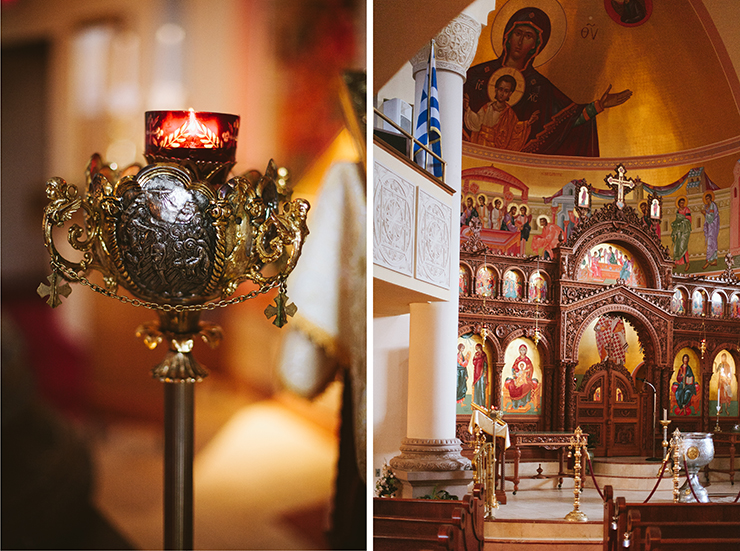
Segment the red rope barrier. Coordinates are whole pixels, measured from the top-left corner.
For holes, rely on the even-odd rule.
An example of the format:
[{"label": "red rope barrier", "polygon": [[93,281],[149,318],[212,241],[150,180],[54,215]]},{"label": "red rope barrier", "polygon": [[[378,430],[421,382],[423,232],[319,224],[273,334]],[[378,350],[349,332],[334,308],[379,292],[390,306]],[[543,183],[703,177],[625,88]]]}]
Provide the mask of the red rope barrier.
[{"label": "red rope barrier", "polygon": [[658,479],[656,484],[652,490],[649,495],[643,503],[648,503],[654,494],[658,487],[661,481],[667,465],[670,454],[668,453],[665,457],[663,461],[661,469],[659,474]]},{"label": "red rope barrier", "polygon": [[586,449],[586,456],[588,464],[591,477],[595,487],[602,501],[604,500],[604,496],[602,492],[599,487],[594,475],[594,470],[591,462],[590,455]]}]

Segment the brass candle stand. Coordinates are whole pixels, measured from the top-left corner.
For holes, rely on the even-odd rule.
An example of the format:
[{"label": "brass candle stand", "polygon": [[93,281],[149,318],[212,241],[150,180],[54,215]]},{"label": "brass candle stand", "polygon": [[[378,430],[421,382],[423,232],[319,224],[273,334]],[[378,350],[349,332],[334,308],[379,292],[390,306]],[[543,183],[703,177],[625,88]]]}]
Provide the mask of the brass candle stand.
[{"label": "brass candle stand", "polygon": [[663,431],[663,437],[662,441],[663,453],[662,455],[665,460],[666,455],[669,451],[667,449],[669,445],[667,434],[668,427],[672,421],[665,419],[659,421],[662,427]]},{"label": "brass candle stand", "polygon": [[[716,423],[714,428],[714,432],[722,432],[719,422],[721,409],[721,405],[718,404],[716,407],[717,413],[716,419]],[[719,396],[718,398],[718,403],[719,401]]]},{"label": "brass candle stand", "polygon": [[493,420],[487,410],[472,402],[473,408],[481,412],[491,423],[493,427],[492,442],[486,442],[486,434],[482,427],[476,423],[471,427],[474,438],[473,476],[474,484],[482,484],[484,496],[484,519],[495,519],[495,511],[500,507],[496,494],[495,474],[496,470],[496,444],[495,425],[496,421],[501,421],[501,415],[498,411]]},{"label": "brass candle stand", "polygon": [[574,509],[565,516],[565,520],[572,522],[587,522],[588,518],[586,514],[580,510],[580,495],[582,486],[581,469],[581,450],[586,448],[587,439],[583,434],[581,428],[577,427],[574,434],[570,441],[570,446],[573,451],[574,457]]},{"label": "brass candle stand", "polygon": [[[271,160],[264,174],[254,171],[228,178],[234,162],[239,116],[189,112],[147,112],[146,165],[143,169],[135,165],[119,171],[94,154],[86,170],[85,195],[80,197],[77,187],[56,176],[48,181],[45,192],[49,201],[43,213],[43,229],[52,271],[48,284],[39,285],[38,293],[54,308],[72,291],[67,282],[78,282],[102,294],[126,303],[155,310],[159,319],[141,326],[135,332],[151,350],[164,342],[168,348],[164,359],[151,372],[164,385],[165,429],[164,549],[193,549],[193,494],[192,490],[194,385],[209,374],[191,355],[195,338],[200,338],[214,348],[222,340],[220,327],[200,321],[200,312],[243,302],[277,288],[276,302],[264,311],[279,328],[297,311],[295,305],[287,303],[286,280],[299,259],[308,230],[305,221],[310,204],[301,199],[291,200],[286,173]],[[66,259],[55,246],[54,230],[70,224],[67,241],[82,257],[77,261]],[[233,296],[239,284],[249,280],[257,287],[247,293]],[[103,275],[102,287],[87,278],[93,269]],[[80,208],[84,217],[84,228],[70,219]],[[117,294],[120,285],[135,298]]]}]

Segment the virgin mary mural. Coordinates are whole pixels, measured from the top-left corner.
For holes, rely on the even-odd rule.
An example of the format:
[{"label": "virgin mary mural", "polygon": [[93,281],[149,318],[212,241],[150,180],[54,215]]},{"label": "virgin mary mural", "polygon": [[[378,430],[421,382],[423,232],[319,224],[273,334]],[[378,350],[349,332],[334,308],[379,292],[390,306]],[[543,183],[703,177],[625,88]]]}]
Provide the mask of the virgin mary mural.
[{"label": "virgin mary mural", "polygon": [[[501,41],[503,48],[497,59],[478,64],[469,69],[464,87],[464,139],[484,145],[533,153],[557,155],[599,156],[599,145],[595,117],[605,109],[621,105],[633,95],[630,89],[611,94],[611,84],[601,97],[587,104],[576,103],[533,67],[535,59],[546,47],[553,31],[550,17],[541,8],[524,7],[514,13],[505,25],[502,37],[492,35],[492,41]],[[517,140],[496,140],[503,134],[517,134]],[[527,136],[526,142],[521,144],[523,133]],[[480,136],[490,137],[481,142]]]},{"label": "virgin mary mural", "polygon": [[539,364],[539,356],[531,342],[524,339],[516,339],[507,347],[506,356],[506,365],[504,369],[505,379],[502,386],[503,404],[503,411],[507,413],[526,414],[541,414],[541,397],[542,389],[540,381],[542,376]]}]

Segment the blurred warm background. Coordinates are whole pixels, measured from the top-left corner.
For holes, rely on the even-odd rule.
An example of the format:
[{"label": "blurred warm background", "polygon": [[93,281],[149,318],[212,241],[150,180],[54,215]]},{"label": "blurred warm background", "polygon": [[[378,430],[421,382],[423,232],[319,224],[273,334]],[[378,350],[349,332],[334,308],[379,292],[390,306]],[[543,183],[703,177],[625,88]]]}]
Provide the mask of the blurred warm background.
[{"label": "blurred warm background", "polygon": [[[120,167],[143,161],[144,111],[188,108],[241,115],[236,173],[265,168],[271,158],[291,171],[295,195],[312,203],[299,297],[292,295],[297,270],[287,284],[300,314],[281,331],[262,314],[273,294],[202,316],[223,326],[225,340],[218,350],[196,345],[195,355],[212,373],[196,387],[195,549],[325,549],[364,546],[364,365],[353,360],[364,345],[364,309],[349,337],[331,329],[347,324],[344,315],[328,316],[343,322],[320,326],[325,317],[311,318],[311,307],[343,285],[345,252],[352,244],[334,242],[349,215],[364,228],[364,152],[350,112],[340,100],[346,92],[342,72],[365,69],[365,0],[2,0],[2,548],[107,549],[156,549],[162,546],[163,388],[148,373],[165,351],[148,351],[134,335],[137,325],[155,318],[155,313],[103,297],[77,285],[60,308],[52,310],[34,291],[50,272],[41,227],[45,181],[54,175],[80,186],[90,154],[97,152]],[[330,274],[306,258],[311,240],[325,236],[337,251]],[[285,349],[290,330],[298,351],[316,346],[310,361]],[[328,302],[346,310],[346,292]],[[308,374],[293,373],[311,363]]]}]

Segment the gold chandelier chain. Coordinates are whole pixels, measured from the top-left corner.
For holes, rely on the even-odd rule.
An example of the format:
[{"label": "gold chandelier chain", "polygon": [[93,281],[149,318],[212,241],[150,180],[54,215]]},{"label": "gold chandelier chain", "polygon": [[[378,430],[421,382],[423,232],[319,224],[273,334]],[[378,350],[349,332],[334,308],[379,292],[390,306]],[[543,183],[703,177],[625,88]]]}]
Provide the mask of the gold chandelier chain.
[{"label": "gold chandelier chain", "polygon": [[52,270],[58,272],[67,280],[77,282],[100,294],[117,300],[123,303],[130,304],[135,307],[142,307],[153,310],[158,310],[166,312],[190,312],[208,310],[214,310],[243,302],[265,293],[278,286],[284,289],[284,281],[274,281],[248,293],[227,299],[222,299],[216,302],[210,302],[203,304],[178,305],[160,304],[135,298],[130,298],[109,290],[91,281],[84,276],[52,260],[51,262]]}]

